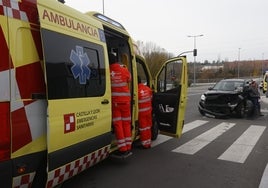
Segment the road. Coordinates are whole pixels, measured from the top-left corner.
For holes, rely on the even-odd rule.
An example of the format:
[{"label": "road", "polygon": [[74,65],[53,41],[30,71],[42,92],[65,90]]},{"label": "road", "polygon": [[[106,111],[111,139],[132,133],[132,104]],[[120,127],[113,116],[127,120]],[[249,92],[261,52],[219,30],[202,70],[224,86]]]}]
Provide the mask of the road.
[{"label": "road", "polygon": [[185,125],[182,137],[180,139],[176,139],[161,135],[154,141],[151,149],[145,150],[133,148],[133,155],[124,161],[119,161],[112,159],[107,159],[61,185],[64,188],[79,187],[92,188],[105,188],[109,187],[120,188],[126,187],[131,188],[141,188],[145,187],[160,188],[171,188],[175,187],[186,188],[263,188],[267,186],[268,170],[265,170],[268,162],[268,129],[266,128],[268,124],[268,99],[262,96],[262,111],[265,116],[260,117],[254,120],[242,119],[217,119],[204,117],[200,115],[197,109],[197,103],[201,95],[207,87],[199,87],[189,88],[188,95],[188,102],[185,120]]}]

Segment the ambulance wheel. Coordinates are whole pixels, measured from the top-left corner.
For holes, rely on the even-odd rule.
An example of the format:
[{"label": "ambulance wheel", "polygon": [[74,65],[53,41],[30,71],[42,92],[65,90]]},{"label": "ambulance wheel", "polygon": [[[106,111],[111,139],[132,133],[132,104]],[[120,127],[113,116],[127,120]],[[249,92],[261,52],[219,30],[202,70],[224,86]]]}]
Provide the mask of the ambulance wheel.
[{"label": "ambulance wheel", "polygon": [[153,119],[152,123],[151,134],[152,134],[151,139],[152,141],[156,140],[159,132],[158,125],[158,124],[153,114]]}]

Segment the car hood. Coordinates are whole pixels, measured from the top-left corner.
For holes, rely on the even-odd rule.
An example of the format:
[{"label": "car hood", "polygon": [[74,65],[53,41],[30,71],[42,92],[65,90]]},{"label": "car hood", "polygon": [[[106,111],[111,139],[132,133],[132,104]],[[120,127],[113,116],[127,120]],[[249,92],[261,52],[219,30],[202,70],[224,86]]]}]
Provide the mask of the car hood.
[{"label": "car hood", "polygon": [[234,91],[228,91],[214,90],[209,90],[207,91],[203,94],[208,95],[228,95],[231,94],[229,95],[238,94],[242,92]]},{"label": "car hood", "polygon": [[204,93],[204,94],[206,97],[206,103],[209,104],[220,104],[237,103],[239,100],[239,96],[241,93],[242,92],[234,91],[224,91],[214,90],[210,90]]}]

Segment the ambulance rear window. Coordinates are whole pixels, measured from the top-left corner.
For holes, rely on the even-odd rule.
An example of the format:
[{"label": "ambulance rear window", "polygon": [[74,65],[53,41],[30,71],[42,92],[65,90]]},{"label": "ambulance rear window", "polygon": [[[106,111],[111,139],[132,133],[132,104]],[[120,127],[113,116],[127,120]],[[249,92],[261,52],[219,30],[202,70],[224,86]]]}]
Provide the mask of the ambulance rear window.
[{"label": "ambulance rear window", "polygon": [[103,48],[101,45],[86,41],[73,37],[58,33],[47,30],[42,30],[43,43],[44,47],[44,53],[46,69],[48,96],[49,99],[59,99],[72,98],[91,97],[102,96],[105,92],[105,75],[104,52]]}]

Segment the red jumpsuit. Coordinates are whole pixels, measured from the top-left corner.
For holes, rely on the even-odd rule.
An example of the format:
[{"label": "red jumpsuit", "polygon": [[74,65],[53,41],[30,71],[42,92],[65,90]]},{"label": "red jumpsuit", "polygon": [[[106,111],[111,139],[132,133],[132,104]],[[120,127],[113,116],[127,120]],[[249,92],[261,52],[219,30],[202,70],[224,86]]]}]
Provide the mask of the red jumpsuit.
[{"label": "red jumpsuit", "polygon": [[111,82],[112,98],[112,120],[113,124],[118,147],[120,152],[123,152],[131,150],[132,141],[131,136],[131,123],[130,98],[131,100],[130,92],[128,86],[128,84],[131,80],[131,76],[128,70],[125,66],[121,65],[118,63],[114,63],[110,65]]},{"label": "red jumpsuit", "polygon": [[151,137],[152,117],[152,92],[150,88],[142,83],[139,83],[138,88],[139,94],[138,92],[139,106],[139,125],[140,137],[141,143],[144,148],[150,148],[151,146]]}]

